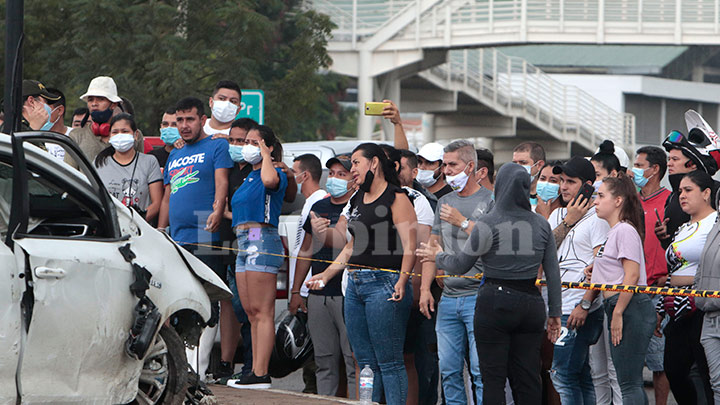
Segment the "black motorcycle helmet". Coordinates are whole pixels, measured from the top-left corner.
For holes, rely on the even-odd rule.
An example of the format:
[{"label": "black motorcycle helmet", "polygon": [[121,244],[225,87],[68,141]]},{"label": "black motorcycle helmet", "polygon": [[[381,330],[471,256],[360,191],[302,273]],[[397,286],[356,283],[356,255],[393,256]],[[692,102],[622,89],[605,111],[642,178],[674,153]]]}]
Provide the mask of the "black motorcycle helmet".
[{"label": "black motorcycle helmet", "polygon": [[687,128],[687,136],[683,135],[680,131],[671,131],[663,142],[663,147],[668,151],[675,149],[679,149],[699,168],[712,176],[720,167],[720,139],[712,128],[704,119],[700,114],[693,110],[687,110],[684,116]]},{"label": "black motorcycle helmet", "polygon": [[309,357],[313,355],[313,347],[307,326],[307,314],[298,311],[295,316],[284,309],[276,319],[275,332],[276,332],[275,343],[269,364],[269,373],[272,378],[282,378],[299,369]]}]

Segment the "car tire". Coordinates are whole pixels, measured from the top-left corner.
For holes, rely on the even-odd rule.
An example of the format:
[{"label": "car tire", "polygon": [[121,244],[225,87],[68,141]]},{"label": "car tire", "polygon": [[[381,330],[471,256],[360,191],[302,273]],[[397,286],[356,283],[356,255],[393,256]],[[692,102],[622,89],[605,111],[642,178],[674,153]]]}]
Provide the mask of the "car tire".
[{"label": "car tire", "polygon": [[154,405],[158,404],[171,405],[181,405],[185,398],[188,382],[188,365],[185,350],[185,345],[175,330],[167,325],[163,325],[153,344],[145,357],[138,388],[138,395],[132,404],[145,405]]}]

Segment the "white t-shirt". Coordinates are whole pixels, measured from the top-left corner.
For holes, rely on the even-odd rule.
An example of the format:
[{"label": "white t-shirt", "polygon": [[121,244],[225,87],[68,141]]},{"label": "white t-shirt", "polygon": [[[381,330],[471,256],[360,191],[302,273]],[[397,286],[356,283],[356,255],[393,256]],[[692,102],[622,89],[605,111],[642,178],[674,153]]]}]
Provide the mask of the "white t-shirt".
[{"label": "white t-shirt", "polygon": [[[295,271],[297,262],[296,258],[299,254],[301,247],[303,241],[306,233],[303,228],[311,209],[314,204],[327,196],[328,194],[325,190],[319,189],[309,196],[304,203],[300,216],[295,237],[295,246],[291,255],[292,257],[289,263],[289,284],[291,288],[293,287]],[[300,289],[300,294],[303,298],[308,296],[309,290],[304,283],[312,277],[311,271],[309,271]]]},{"label": "white t-shirt", "polygon": [[224,134],[225,135],[229,135],[230,131],[231,128],[223,129],[215,129],[210,126],[210,119],[207,119],[205,124],[203,128],[203,132],[209,136],[212,136],[218,133]]},{"label": "white t-shirt", "polygon": [[[568,233],[558,249],[558,258],[562,282],[581,282],[585,280],[584,268],[594,262],[594,249],[607,241],[607,235],[610,229],[609,225],[605,220],[598,218],[593,207],[577,223]],[[563,288],[562,293],[562,315],[570,314],[575,307],[579,304],[586,290]],[[561,226],[562,221],[567,213],[567,209],[561,207],[554,210],[548,219],[551,229]],[[600,305],[600,300],[596,299],[591,306],[590,311],[597,309]]]},{"label": "white t-shirt", "polygon": [[680,226],[674,236],[673,241],[668,247],[666,251],[666,259],[669,266],[669,272],[671,276],[695,276],[698,268],[701,256],[707,236],[716,222],[718,214],[715,210],[711,214],[696,223],[688,222]]},{"label": "white t-shirt", "polygon": [[403,187],[408,193],[410,199],[414,207],[417,219],[418,225],[428,225],[432,227],[434,220],[435,216],[430,204],[426,197],[420,192],[409,187]]},{"label": "white t-shirt", "polygon": [[[65,150],[63,146],[56,144],[52,143],[48,143],[46,146],[47,151],[54,157],[59,160],[63,162],[65,155]],[[73,128],[67,127],[65,134],[68,137]]]}]

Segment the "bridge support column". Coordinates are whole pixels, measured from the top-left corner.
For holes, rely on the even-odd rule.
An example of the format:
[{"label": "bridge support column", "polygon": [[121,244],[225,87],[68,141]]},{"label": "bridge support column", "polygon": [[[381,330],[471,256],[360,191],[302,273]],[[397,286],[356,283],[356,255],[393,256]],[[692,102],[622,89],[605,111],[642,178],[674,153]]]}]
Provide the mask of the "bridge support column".
[{"label": "bridge support column", "polygon": [[359,64],[357,84],[358,92],[358,114],[357,135],[359,140],[370,140],[372,135],[373,117],[368,117],[364,115],[363,107],[365,102],[373,101],[373,78],[371,75],[371,51],[359,50]]}]

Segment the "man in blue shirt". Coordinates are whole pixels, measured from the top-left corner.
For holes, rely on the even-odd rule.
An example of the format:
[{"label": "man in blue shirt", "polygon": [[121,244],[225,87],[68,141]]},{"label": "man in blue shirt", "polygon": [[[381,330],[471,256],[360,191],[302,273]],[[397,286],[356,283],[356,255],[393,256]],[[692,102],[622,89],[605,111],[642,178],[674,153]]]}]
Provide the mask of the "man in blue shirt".
[{"label": "man in blue shirt", "polygon": [[[218,231],[224,213],[227,196],[229,170],[233,165],[229,152],[228,142],[224,139],[213,139],[202,131],[207,119],[204,110],[204,105],[199,99],[190,97],[180,100],[176,106],[176,115],[177,127],[181,137],[185,142],[185,146],[171,151],[163,173],[165,189],[159,220],[159,228],[169,227],[169,231],[172,238],[202,261],[225,281],[227,277],[227,271],[223,264],[221,252],[205,245],[220,243],[220,235]],[[199,344],[200,355],[189,355],[189,361],[203,380],[209,361],[210,352],[216,333],[217,303],[213,303],[214,320],[209,321],[210,328],[205,330]],[[229,300],[221,305],[232,305]],[[199,364],[194,364],[199,357]]]}]

